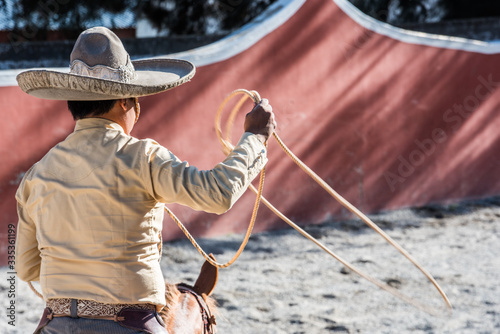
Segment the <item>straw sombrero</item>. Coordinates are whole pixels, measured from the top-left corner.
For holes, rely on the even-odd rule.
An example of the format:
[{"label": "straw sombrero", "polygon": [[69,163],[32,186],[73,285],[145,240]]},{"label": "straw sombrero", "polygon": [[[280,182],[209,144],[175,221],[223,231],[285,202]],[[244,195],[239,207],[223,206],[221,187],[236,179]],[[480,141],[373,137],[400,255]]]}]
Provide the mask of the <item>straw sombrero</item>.
[{"label": "straw sombrero", "polygon": [[70,69],[69,73],[59,71],[36,69],[21,72],[17,77],[18,84],[23,91],[33,96],[44,99],[77,101],[90,100],[105,100],[144,96],[159,93],[178,86],[190,80],[195,75],[195,66],[187,61],[175,59],[165,59],[161,58],[132,61],[119,38],[109,29],[102,27],[95,27],[82,32],[76,42],[70,57]]}]

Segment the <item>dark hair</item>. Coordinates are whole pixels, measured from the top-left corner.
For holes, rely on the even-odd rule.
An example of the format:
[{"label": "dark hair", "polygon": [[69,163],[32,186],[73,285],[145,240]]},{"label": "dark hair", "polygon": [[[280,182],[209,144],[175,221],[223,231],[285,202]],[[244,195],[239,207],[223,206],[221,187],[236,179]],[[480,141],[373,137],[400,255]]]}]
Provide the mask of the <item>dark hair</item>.
[{"label": "dark hair", "polygon": [[75,121],[84,118],[88,116],[97,116],[102,115],[106,113],[112,109],[117,100],[103,100],[99,101],[67,101],[69,111],[70,111]]}]

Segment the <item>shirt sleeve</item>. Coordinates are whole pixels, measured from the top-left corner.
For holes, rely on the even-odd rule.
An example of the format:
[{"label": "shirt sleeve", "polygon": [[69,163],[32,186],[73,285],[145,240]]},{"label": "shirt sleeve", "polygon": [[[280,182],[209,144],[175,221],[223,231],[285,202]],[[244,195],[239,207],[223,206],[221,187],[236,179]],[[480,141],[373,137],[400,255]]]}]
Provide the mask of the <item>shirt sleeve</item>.
[{"label": "shirt sleeve", "polygon": [[18,277],[24,281],[39,281],[41,260],[40,253],[36,236],[36,227],[34,222],[29,215],[25,207],[25,193],[26,191],[24,179],[16,194],[18,218],[17,236],[16,243],[16,261],[15,266]]},{"label": "shirt sleeve", "polygon": [[254,134],[244,133],[237,145],[223,161],[210,170],[199,170],[195,167],[181,161],[169,151],[159,145],[151,148],[149,156],[152,185],[157,200],[166,203],[176,203],[188,206],[196,210],[219,214],[226,212],[242,195],[267,162],[267,149]]}]

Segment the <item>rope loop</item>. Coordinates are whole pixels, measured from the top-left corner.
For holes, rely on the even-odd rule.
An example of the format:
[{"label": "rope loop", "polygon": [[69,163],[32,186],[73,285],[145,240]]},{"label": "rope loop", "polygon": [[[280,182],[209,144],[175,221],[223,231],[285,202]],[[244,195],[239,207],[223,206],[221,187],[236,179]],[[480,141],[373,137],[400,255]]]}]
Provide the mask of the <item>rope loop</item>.
[{"label": "rope loop", "polygon": [[[224,264],[218,263],[211,259],[208,255],[197,243],[187,230],[177,218],[173,218],[195,247],[205,259],[213,265],[220,268],[224,268],[232,264],[242,252],[249,238],[255,222],[255,218],[259,204],[261,201],[274,213],[293,228],[322,249],[349,269],[363,278],[400,299],[430,314],[438,314],[437,311],[403,294],[394,288],[366,274],[336,254],[292,221],[278,210],[268,201],[262,195],[262,190],[265,170],[263,169],[258,190],[251,184],[249,188],[257,194],[257,196],[251,221],[244,239],[239,249],[236,254],[231,260]],[[275,131],[273,135],[281,148],[291,159],[298,166],[344,207],[357,216],[380,235],[414,265],[432,283],[443,299],[448,309],[452,310],[452,305],[444,292],[429,272],[422,267],[409,253],[359,210],[351,204],[334,190],[321,178],[298,158],[284,143]],[[230,143],[231,131],[234,121],[236,115],[245,101],[250,97],[257,105],[261,100],[260,95],[255,91],[250,91],[243,89],[237,89],[228,95],[221,104],[217,112],[215,120],[215,126],[216,134],[222,146],[223,153],[228,154],[235,147]],[[221,115],[228,101],[238,95],[243,95],[233,108],[228,118],[225,134],[224,136],[221,129]],[[166,208],[170,215],[174,217],[170,210]]]},{"label": "rope loop", "polygon": [[[250,91],[243,89],[238,89],[229,94],[222,102],[217,112],[215,119],[215,126],[216,134],[222,147],[223,152],[227,155],[233,150],[234,146],[231,142],[231,131],[233,127],[234,119],[244,103],[249,98],[251,98],[255,104],[260,103],[261,99],[257,91]],[[265,167],[261,170],[258,190],[256,190],[257,195],[252,213],[251,219],[244,238],[239,248],[234,256],[230,260],[225,263],[217,262],[206,253],[187,229],[178,218],[174,215],[172,211],[165,206],[165,210],[176,223],[197,250],[209,263],[218,268],[226,268],[233,264],[243,251],[247,244],[254,226],[262,194],[265,175]],[[242,93],[243,95],[233,108],[229,115],[224,137],[221,128],[221,117],[225,107],[228,102],[237,95],[241,95]]]}]

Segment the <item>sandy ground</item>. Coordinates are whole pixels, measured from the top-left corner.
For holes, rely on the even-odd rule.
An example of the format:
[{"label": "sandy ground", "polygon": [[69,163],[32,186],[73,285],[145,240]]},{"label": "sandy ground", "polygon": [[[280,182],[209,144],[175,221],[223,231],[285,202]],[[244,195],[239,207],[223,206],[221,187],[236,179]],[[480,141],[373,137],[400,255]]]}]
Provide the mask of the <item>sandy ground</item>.
[{"label": "sandy ground", "polygon": [[[423,303],[439,310],[440,316],[430,315],[384,292],[348,270],[319,248],[292,229],[257,234],[252,237],[244,253],[233,266],[222,270],[214,295],[220,306],[218,321],[219,333],[440,333],[500,333],[500,197],[479,201],[473,201],[443,206],[432,206],[381,213],[369,216],[413,255],[425,268],[431,272],[447,294],[454,306],[453,312],[449,314],[440,296],[422,274],[372,230],[357,220],[331,222],[305,228],[335,252],[361,269]],[[15,297],[10,297],[9,269],[3,266],[0,270],[0,304],[1,308],[0,333],[30,333],[35,328],[44,304],[29,289],[26,283],[15,280]],[[168,281],[194,283],[203,259],[186,240],[165,244],[162,262],[165,277]],[[217,239],[201,240],[202,246],[215,254],[220,261],[230,259],[240,244],[242,235],[231,235]],[[10,303],[15,305],[15,326],[10,325],[9,311]]]}]

